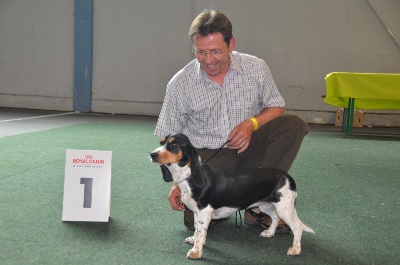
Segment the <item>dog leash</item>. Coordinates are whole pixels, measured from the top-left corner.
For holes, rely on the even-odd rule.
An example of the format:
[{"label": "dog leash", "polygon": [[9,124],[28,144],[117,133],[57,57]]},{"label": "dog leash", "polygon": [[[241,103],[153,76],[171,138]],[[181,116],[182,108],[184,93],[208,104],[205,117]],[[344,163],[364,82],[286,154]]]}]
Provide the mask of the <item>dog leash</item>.
[{"label": "dog leash", "polygon": [[[221,151],[224,146],[232,140],[229,140],[227,141],[213,154],[203,163],[205,164],[211,160],[217,153]],[[237,155],[238,155],[236,151],[236,153],[234,165],[234,169],[236,169],[237,163]]]},{"label": "dog leash", "polygon": [[[241,228],[242,224],[242,218],[240,210],[236,212],[235,220],[235,224],[237,228]],[[229,142],[231,141],[229,140],[227,141],[212,155],[204,162],[205,164],[211,160],[217,153],[221,151],[224,146]],[[235,169],[236,167],[236,161],[235,162]],[[238,214],[239,216],[239,223],[238,220]],[[237,155],[236,157],[235,161],[237,158]]]},{"label": "dog leash", "polygon": [[[242,224],[242,218],[240,210],[239,209],[236,213],[235,222],[235,224],[237,228],[241,228]],[[238,216],[239,214],[240,221],[238,224]]]},{"label": "dog leash", "polygon": [[229,142],[231,141],[229,140],[225,142],[216,152],[212,155],[204,162],[205,164],[211,160],[217,153],[221,151],[224,146]]}]

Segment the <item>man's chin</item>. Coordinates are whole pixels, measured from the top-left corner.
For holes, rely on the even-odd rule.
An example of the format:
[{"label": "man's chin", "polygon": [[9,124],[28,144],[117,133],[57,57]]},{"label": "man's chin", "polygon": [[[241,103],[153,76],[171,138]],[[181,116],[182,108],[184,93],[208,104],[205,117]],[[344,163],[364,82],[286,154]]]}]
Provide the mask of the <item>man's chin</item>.
[{"label": "man's chin", "polygon": [[220,72],[219,70],[216,70],[212,71],[205,71],[208,76],[213,77],[217,76],[221,73]]}]

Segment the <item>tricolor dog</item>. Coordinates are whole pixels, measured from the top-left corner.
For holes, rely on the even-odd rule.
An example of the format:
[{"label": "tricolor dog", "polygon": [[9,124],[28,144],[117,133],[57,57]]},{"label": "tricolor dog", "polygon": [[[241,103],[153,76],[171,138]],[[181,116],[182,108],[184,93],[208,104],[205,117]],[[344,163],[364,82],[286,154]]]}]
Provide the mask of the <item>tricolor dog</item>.
[{"label": "tricolor dog", "polygon": [[211,219],[218,219],[227,217],[240,210],[257,207],[272,218],[272,223],[268,229],[261,232],[260,237],[273,237],[280,218],[290,227],[294,235],[293,246],[287,251],[287,255],[299,255],[301,251],[301,239],[303,231],[314,233],[312,229],[302,223],[297,214],[295,207],[295,201],[297,196],[295,180],[284,171],[271,168],[260,168],[237,170],[230,172],[223,172],[217,169],[201,163],[200,158],[195,148],[184,134],[179,133],[164,137],[160,142],[161,146],[153,151],[150,155],[152,161],[161,165],[164,181],[174,181],[180,189],[183,203],[194,212],[194,219],[195,231],[193,236],[186,239],[187,243],[194,245],[187,254],[187,258],[198,259],[202,257],[202,250],[205,243],[208,227]]}]

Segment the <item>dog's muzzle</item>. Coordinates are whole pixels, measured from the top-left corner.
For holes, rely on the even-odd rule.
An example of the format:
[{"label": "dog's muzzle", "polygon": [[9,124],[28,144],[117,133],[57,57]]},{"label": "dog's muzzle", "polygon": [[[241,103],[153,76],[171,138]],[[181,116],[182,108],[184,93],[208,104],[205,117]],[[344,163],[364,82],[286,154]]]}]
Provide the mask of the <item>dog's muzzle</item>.
[{"label": "dog's muzzle", "polygon": [[158,152],[154,152],[150,154],[150,155],[152,162],[158,162],[157,159],[159,155]]},{"label": "dog's muzzle", "polygon": [[[169,170],[165,165],[160,165],[161,170],[163,177],[163,178],[165,182],[169,182],[173,181],[172,176],[172,175]],[[158,160],[159,155],[158,152],[152,152],[150,155],[151,159],[153,163],[159,163]]]}]

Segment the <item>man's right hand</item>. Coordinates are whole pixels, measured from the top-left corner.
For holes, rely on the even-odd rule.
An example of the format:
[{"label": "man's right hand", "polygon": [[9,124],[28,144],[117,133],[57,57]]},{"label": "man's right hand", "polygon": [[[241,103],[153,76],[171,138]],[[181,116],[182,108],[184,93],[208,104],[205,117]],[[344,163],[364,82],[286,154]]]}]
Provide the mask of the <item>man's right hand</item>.
[{"label": "man's right hand", "polygon": [[183,211],[185,208],[185,207],[181,199],[181,193],[179,188],[175,185],[173,185],[168,197],[169,202],[173,210]]}]

